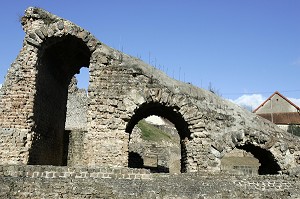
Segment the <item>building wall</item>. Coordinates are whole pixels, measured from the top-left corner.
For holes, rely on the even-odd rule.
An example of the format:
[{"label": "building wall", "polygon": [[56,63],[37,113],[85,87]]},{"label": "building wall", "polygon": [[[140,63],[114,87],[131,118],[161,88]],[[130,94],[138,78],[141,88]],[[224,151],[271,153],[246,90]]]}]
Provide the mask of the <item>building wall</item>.
[{"label": "building wall", "polygon": [[256,111],[256,114],[267,113],[276,113],[293,112],[297,112],[297,109],[280,96],[277,94],[276,94],[261,107]]}]

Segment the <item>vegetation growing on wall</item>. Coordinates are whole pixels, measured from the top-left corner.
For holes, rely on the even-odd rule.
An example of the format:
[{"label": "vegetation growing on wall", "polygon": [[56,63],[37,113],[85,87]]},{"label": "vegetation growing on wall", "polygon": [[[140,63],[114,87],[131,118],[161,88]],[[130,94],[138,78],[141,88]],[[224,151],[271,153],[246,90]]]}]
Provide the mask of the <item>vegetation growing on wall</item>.
[{"label": "vegetation growing on wall", "polygon": [[172,141],[172,136],[169,134],[161,130],[153,125],[148,123],[144,120],[140,120],[137,125],[137,127],[141,130],[142,134],[142,139],[149,141],[153,141],[157,142],[165,140],[166,141]]},{"label": "vegetation growing on wall", "polygon": [[288,129],[287,131],[292,134],[298,136],[300,136],[300,126],[298,125],[290,125],[289,124]]}]

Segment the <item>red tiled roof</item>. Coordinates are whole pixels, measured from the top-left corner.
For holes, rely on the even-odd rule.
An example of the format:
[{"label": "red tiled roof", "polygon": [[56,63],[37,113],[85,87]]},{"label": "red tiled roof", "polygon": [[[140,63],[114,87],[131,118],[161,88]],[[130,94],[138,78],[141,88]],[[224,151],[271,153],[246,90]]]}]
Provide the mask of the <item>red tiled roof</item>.
[{"label": "red tiled roof", "polygon": [[276,94],[278,95],[285,100],[290,104],[295,107],[299,112],[300,110],[300,108],[292,102],[277,91],[275,91],[272,95],[259,106],[252,112],[254,113],[261,107],[265,105],[265,103],[266,103]]},{"label": "red tiled roof", "polygon": [[292,124],[299,124],[300,126],[300,112],[288,112],[284,113],[272,113],[260,114],[256,114],[276,124],[281,124],[285,125]]}]

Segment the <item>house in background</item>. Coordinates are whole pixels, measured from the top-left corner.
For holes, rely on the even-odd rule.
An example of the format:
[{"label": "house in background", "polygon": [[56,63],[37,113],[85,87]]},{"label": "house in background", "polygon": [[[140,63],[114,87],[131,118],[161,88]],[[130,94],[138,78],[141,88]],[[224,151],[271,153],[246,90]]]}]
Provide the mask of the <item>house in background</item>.
[{"label": "house in background", "polygon": [[253,112],[262,117],[276,124],[281,128],[287,131],[289,130],[290,132],[291,127],[295,126],[295,127],[299,128],[300,122],[300,108],[281,94],[277,91],[273,94],[257,108],[256,108]]}]

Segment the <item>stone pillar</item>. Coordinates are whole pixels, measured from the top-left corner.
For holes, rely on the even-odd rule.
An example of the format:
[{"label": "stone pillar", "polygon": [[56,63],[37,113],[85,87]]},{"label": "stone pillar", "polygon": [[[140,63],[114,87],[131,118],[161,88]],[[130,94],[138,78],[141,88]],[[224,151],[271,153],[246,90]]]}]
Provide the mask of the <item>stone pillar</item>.
[{"label": "stone pillar", "polygon": [[11,65],[0,93],[0,164],[27,164],[29,156],[29,150],[31,146],[33,137],[32,129],[33,123],[33,113],[35,89],[35,79],[36,73],[35,66],[37,58],[37,49],[24,43],[23,47],[14,63]]}]

